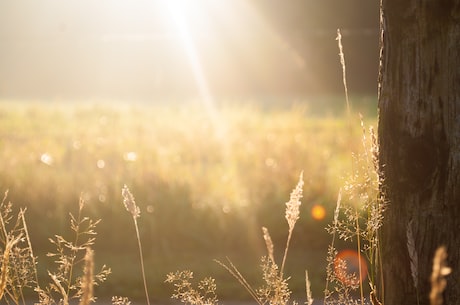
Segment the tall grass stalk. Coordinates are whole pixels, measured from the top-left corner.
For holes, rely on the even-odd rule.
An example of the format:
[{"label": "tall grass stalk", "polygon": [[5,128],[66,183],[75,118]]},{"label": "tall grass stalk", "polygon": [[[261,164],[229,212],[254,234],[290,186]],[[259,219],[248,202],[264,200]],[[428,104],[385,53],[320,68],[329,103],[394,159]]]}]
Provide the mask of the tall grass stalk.
[{"label": "tall grass stalk", "polygon": [[[274,259],[273,243],[267,228],[262,227],[263,235],[266,244],[268,256],[262,257],[261,264],[265,285],[257,289],[253,289],[252,287],[228,258],[228,265],[217,260],[215,261],[224,268],[243,286],[259,305],[270,304],[284,305],[288,304],[291,294],[287,281],[288,279],[284,278],[284,268],[293,231],[295,224],[299,218],[301,201],[304,183],[303,178],[303,172],[301,172],[298,183],[290,195],[290,199],[286,204],[285,217],[289,226],[287,239],[282,263],[280,270]],[[308,274],[306,271],[306,283],[307,305],[313,302],[310,289],[310,283],[308,278]]]},{"label": "tall grass stalk", "polygon": [[338,225],[339,227],[338,219],[340,211],[342,194],[342,190],[340,189],[337,199],[336,206],[334,213],[332,228],[329,229],[332,235],[332,239],[331,243],[328,248],[327,261],[328,261],[326,273],[326,280],[324,292],[324,299],[323,304],[327,304],[327,300],[328,300],[332,293],[329,289],[329,286],[333,280],[334,276],[333,263],[335,255],[335,247],[336,235],[338,231]]},{"label": "tall grass stalk", "polygon": [[[338,43],[339,52],[339,56],[342,69],[342,79],[344,87],[345,96],[347,109],[347,114],[350,120],[351,116],[351,109],[349,99],[347,82],[346,69],[345,58],[343,50],[342,39],[342,37],[340,29],[337,29],[337,37],[336,39]],[[350,125],[350,132],[351,130],[351,123]]]},{"label": "tall grass stalk", "polygon": [[301,172],[297,185],[293,191],[291,192],[290,199],[286,204],[286,208],[285,217],[288,223],[289,228],[288,232],[288,236],[286,244],[280,272],[281,277],[283,276],[285,264],[292,235],[295,225],[299,217],[300,212],[299,208],[301,204],[300,200],[302,197],[303,187],[304,183],[303,178],[303,172]]},{"label": "tall grass stalk", "polygon": [[[286,205],[285,217],[289,226],[289,231],[281,269],[280,270],[274,259],[273,243],[267,228],[262,227],[263,235],[267,248],[268,255],[261,257],[262,277],[265,284],[255,290],[228,257],[226,263],[216,260],[214,261],[225,269],[243,286],[258,305],[272,304],[277,305],[287,305],[290,299],[291,291],[288,286],[288,278],[284,278],[283,273],[290,241],[295,224],[299,217],[300,212],[299,208],[301,203],[303,184],[303,171],[300,175],[298,183],[291,193],[290,198]],[[193,288],[188,280],[192,278],[192,273],[188,271],[167,274],[166,282],[171,283],[175,286],[175,292],[172,297],[186,304],[206,305],[210,303],[203,303],[203,297]],[[305,277],[306,283],[307,305],[311,305],[313,301],[310,288],[310,282],[308,278],[308,273],[306,272]],[[135,210],[132,206],[128,210]],[[211,300],[218,300],[214,298]]]},{"label": "tall grass stalk", "polygon": [[362,270],[361,247],[361,243],[360,238],[361,240],[360,232],[360,228],[358,210],[356,210],[356,225],[357,245],[358,264],[359,276],[360,281],[359,279],[360,286],[359,284],[360,292],[360,296],[361,304],[364,305],[364,296],[362,280],[364,277]]},{"label": "tall grass stalk", "polygon": [[137,239],[140,258],[141,268],[144,287],[147,304],[150,305],[150,300],[146,280],[144,263],[143,254],[140,236],[137,220],[140,216],[140,208],[136,205],[134,197],[127,186],[125,184],[122,189],[123,203],[128,212],[130,212],[133,218],[136,234]]},{"label": "tall grass stalk", "polygon": [[[358,261],[359,278],[364,280],[362,261],[361,257],[365,253],[370,264],[369,281],[372,297],[377,299],[376,274],[379,271],[381,284],[380,292],[383,292],[382,266],[381,261],[380,236],[380,228],[382,224],[383,214],[385,203],[383,197],[379,192],[379,188],[381,184],[382,176],[379,170],[378,157],[378,141],[371,127],[370,131],[371,139],[371,143],[369,146],[364,125],[363,118],[360,114],[360,121],[363,132],[362,137],[363,149],[363,153],[354,152],[350,149],[352,156],[352,170],[350,179],[346,183],[345,190],[351,202],[356,202],[357,205],[344,206],[345,219],[336,223],[335,216],[333,227],[328,228],[333,235],[333,243],[335,238],[335,234],[338,232],[340,238],[345,240],[350,239],[357,238],[356,244]],[[342,37],[340,29],[337,29],[337,35],[340,63],[342,67],[342,78],[343,82],[350,134],[350,143],[352,139],[352,125],[350,105],[347,82],[345,58],[342,42]],[[365,302],[364,296],[363,281],[359,280],[360,301],[361,305]],[[328,252],[328,255],[333,254],[333,245],[332,250]],[[326,292],[329,292],[328,287],[326,283]],[[363,208],[367,215],[363,216]],[[362,225],[359,220],[364,220]],[[371,162],[370,154],[373,157]]]},{"label": "tall grass stalk", "polygon": [[[80,196],[78,218],[76,222],[74,223],[72,217],[72,226],[74,230],[75,234],[75,239],[73,244],[78,245],[80,241],[80,237],[81,233],[80,232],[79,227],[82,222],[82,211],[84,207],[84,201],[82,197],[83,196]],[[74,263],[77,257],[77,252],[79,249],[75,247],[76,248],[71,249],[72,253],[70,256],[70,271],[68,272],[68,276],[67,283],[70,283],[71,283],[73,276],[75,264]],[[70,284],[67,287],[66,292],[66,296],[68,296],[70,292],[71,286]]]},{"label": "tall grass stalk", "polygon": [[36,283],[36,285],[39,289],[40,285],[39,287],[38,273],[36,268],[37,264],[36,258],[34,255],[32,245],[29,234],[27,224],[25,217],[25,215],[26,209],[21,209],[20,212],[20,216],[22,223],[23,228],[24,230],[27,243],[30,253],[30,258],[32,262],[33,267],[33,271]]},{"label": "tall grass stalk", "polygon": [[[111,270],[104,265],[98,273],[88,273],[88,252],[94,244],[96,232],[95,229],[100,220],[94,221],[88,217],[83,217],[84,200],[80,197],[79,206],[79,210],[77,218],[70,212],[70,227],[75,237],[70,241],[60,235],[56,235],[48,240],[56,247],[56,250],[47,254],[48,257],[53,257],[56,268],[52,271],[48,270],[48,274],[50,278],[51,282],[42,288],[37,285],[35,289],[39,297],[39,304],[43,305],[56,304],[69,305],[73,299],[77,298],[81,301],[87,298],[93,300],[92,294],[89,290],[89,285],[97,285],[105,281]],[[80,275],[80,267],[83,267],[83,272],[86,277]],[[91,281],[88,277],[91,277]]]},{"label": "tall grass stalk", "polygon": [[242,275],[237,268],[231,261],[228,257],[227,259],[228,263],[228,265],[218,260],[215,260],[215,262],[222,266],[225,269],[246,289],[251,296],[259,305],[263,305],[263,303],[259,297],[257,293]]},{"label": "tall grass stalk", "polygon": [[6,299],[5,302],[10,304],[10,299],[14,304],[25,303],[23,291],[24,287],[30,287],[35,284],[32,275],[31,269],[35,267],[30,260],[30,248],[24,245],[25,235],[27,233],[22,226],[21,220],[22,210],[18,213],[15,222],[12,213],[12,206],[11,202],[7,202],[8,191],[6,191],[3,199],[0,205],[0,248],[4,248],[1,255],[0,284],[0,299]]},{"label": "tall grass stalk", "polygon": [[7,240],[5,248],[3,253],[2,260],[2,266],[0,270],[1,274],[0,279],[0,301],[2,298],[6,291],[7,285],[10,280],[8,275],[9,271],[9,266],[10,254],[13,247],[21,240],[22,236],[18,236],[17,238],[11,240],[11,239]]}]

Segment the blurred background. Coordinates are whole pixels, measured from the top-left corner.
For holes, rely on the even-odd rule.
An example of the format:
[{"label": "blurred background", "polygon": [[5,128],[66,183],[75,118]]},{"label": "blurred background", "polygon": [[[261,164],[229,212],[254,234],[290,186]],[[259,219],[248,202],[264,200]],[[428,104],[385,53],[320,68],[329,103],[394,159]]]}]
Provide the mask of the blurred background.
[{"label": "blurred background", "polygon": [[[378,59],[379,0],[253,0],[171,0],[133,1],[119,0],[79,1],[0,1],[0,185],[0,191],[10,190],[8,197],[17,207],[27,207],[27,218],[43,281],[47,281],[46,269],[53,268],[53,263],[45,254],[53,249],[47,238],[56,234],[70,236],[69,212],[77,214],[79,197],[86,201],[85,215],[102,220],[97,229],[96,263],[109,265],[114,270],[107,283],[97,288],[102,300],[116,294],[142,299],[143,289],[132,218],[122,206],[121,187],[128,184],[141,209],[140,228],[148,270],[147,277],[153,298],[167,300],[172,290],[163,283],[167,272],[190,268],[198,276],[212,276],[217,279],[218,291],[222,298],[245,299],[247,294],[232,277],[211,259],[230,257],[256,287],[260,279],[259,258],[266,253],[260,226],[270,229],[278,258],[283,252],[288,232],[283,210],[302,170],[305,178],[304,197],[286,268],[294,294],[304,295],[304,269],[309,269],[314,292],[320,295],[324,284],[327,246],[331,239],[324,229],[331,220],[338,192],[351,168],[351,153],[361,150],[361,128],[357,112],[363,112],[365,123],[375,124]],[[338,46],[336,40],[338,27],[342,33],[352,114],[347,116]]]},{"label": "blurred background", "polygon": [[[214,96],[232,98],[270,96],[302,97],[306,95],[343,92],[341,69],[337,55],[336,29],[341,28],[348,69],[349,88],[353,93],[375,94],[378,63],[378,0],[292,0],[287,3],[274,0],[238,1],[217,0],[171,1],[162,0],[129,2],[121,0],[81,1],[25,1],[1,1],[0,14],[0,97],[34,99],[79,99],[96,98],[124,100],[157,100],[197,96],[194,65],[198,64],[210,90]],[[190,63],[191,57],[197,63]]]}]

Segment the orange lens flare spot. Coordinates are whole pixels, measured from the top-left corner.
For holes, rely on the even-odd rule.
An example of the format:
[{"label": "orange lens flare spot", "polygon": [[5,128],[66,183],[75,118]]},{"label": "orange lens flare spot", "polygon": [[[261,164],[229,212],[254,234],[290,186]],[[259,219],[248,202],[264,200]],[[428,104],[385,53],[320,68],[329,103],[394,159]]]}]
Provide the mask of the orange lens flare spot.
[{"label": "orange lens flare spot", "polygon": [[326,211],[324,207],[322,205],[316,204],[312,207],[311,212],[311,214],[312,218],[319,221],[324,219],[326,215]]},{"label": "orange lens flare spot", "polygon": [[[335,276],[344,284],[348,286],[358,286],[367,276],[368,269],[366,261],[363,256],[364,255],[359,256],[357,252],[353,250],[344,250],[339,252],[334,260],[334,268]],[[361,266],[361,275],[360,272],[360,264]]]}]

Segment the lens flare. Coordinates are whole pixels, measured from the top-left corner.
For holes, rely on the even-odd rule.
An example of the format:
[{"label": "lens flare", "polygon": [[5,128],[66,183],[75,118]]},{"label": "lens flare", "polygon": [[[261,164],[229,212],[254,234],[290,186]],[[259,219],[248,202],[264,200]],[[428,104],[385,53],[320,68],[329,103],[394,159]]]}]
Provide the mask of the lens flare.
[{"label": "lens flare", "polygon": [[[344,284],[348,286],[356,286],[366,278],[368,270],[366,261],[362,255],[360,256],[356,251],[347,249],[339,252],[334,260],[334,271],[337,278]],[[361,274],[360,271],[360,264],[361,266]]]}]

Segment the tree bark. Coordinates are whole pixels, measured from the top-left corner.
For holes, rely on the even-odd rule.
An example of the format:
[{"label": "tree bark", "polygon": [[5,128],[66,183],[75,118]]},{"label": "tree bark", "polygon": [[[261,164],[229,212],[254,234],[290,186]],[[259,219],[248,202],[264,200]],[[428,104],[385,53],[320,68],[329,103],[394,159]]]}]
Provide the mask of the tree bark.
[{"label": "tree bark", "polygon": [[447,276],[447,287],[444,294],[444,304],[460,304],[460,11],[460,0],[382,0],[381,9],[382,16],[381,59],[379,82],[379,122],[380,164],[383,180],[382,191],[389,204],[382,229],[382,254],[385,289],[383,299],[386,304],[429,304],[430,278],[434,253],[439,246],[445,245],[448,253],[448,264],[452,269],[451,275]]}]

